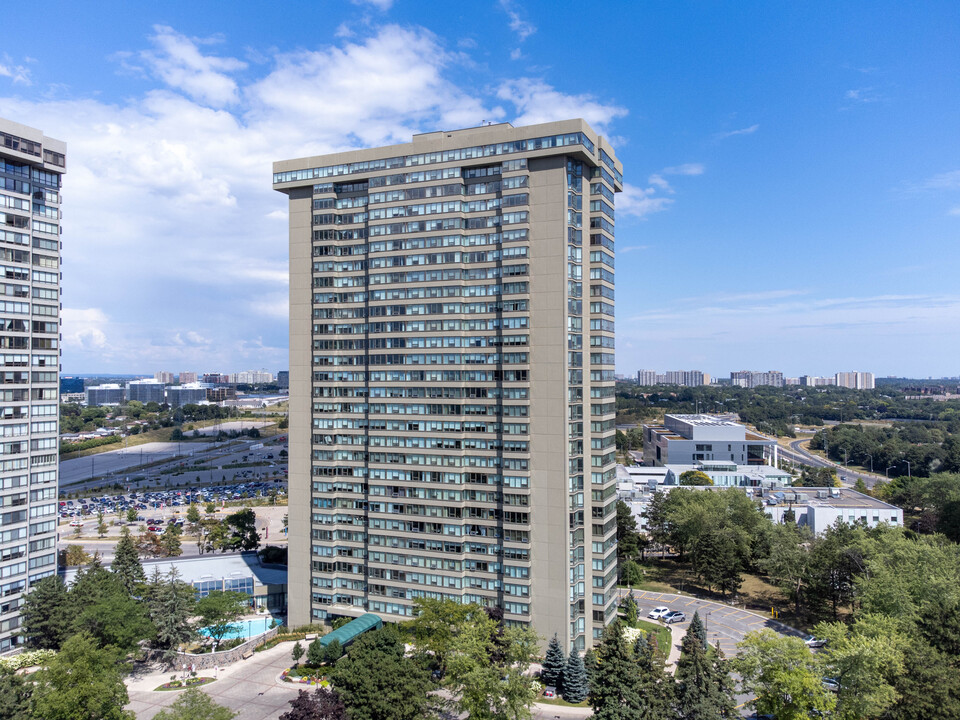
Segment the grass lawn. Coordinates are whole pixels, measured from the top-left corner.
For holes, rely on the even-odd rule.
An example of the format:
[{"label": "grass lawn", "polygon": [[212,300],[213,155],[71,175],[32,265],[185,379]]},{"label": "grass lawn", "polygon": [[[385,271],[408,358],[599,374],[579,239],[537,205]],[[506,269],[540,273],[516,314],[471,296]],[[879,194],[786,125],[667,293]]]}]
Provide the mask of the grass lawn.
[{"label": "grass lawn", "polygon": [[580,703],[571,703],[566,701],[559,697],[553,698],[545,698],[541,696],[537,698],[535,702],[553,705],[572,707],[590,707],[589,702],[586,700]]},{"label": "grass lawn", "polygon": [[672,644],[672,637],[671,630],[667,627],[651,622],[647,620],[639,619],[635,626],[646,632],[653,632],[657,638],[658,646],[665,656],[669,654],[670,648]]}]

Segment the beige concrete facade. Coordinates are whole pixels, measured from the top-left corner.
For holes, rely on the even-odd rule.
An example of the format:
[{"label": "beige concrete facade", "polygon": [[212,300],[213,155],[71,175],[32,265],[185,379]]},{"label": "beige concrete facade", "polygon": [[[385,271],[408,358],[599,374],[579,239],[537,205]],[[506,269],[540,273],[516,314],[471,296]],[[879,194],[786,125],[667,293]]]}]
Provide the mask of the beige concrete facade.
[{"label": "beige concrete facade", "polygon": [[556,633],[567,647],[589,647],[615,611],[616,556],[613,365],[613,195],[622,189],[622,170],[611,147],[580,119],[516,128],[506,124],[414,136],[413,143],[274,163],[274,187],[290,197],[290,624],[372,611],[392,621],[411,617],[417,597],[436,597],[499,606],[508,623],[531,624],[544,639]]},{"label": "beige concrete facade", "polygon": [[0,402],[0,423],[4,437],[0,472],[0,654],[14,649],[23,641],[19,634],[22,600],[34,582],[56,573],[58,486],[59,349],[60,285],[60,185],[65,168],[66,143],[45,136],[40,130],[0,118],[0,248],[4,257],[3,298],[0,315],[4,396]]}]

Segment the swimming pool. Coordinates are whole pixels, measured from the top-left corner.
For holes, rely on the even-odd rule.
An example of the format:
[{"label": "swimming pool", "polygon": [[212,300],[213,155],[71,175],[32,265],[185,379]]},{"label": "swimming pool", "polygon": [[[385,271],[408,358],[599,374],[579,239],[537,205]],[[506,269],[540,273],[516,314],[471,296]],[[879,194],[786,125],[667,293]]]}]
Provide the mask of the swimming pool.
[{"label": "swimming pool", "polygon": [[[248,638],[257,636],[265,632],[271,628],[274,618],[270,616],[266,616],[253,619],[247,619],[239,621],[233,625],[233,629],[226,633],[222,639]],[[205,636],[209,637],[209,633],[206,628],[201,628],[200,633]]]}]

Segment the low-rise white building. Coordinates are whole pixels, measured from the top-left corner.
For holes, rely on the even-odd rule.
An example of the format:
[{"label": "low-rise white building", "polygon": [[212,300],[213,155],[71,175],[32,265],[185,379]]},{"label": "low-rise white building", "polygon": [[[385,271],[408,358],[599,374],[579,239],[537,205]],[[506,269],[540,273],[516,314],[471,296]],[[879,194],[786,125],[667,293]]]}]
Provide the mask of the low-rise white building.
[{"label": "low-rise white building", "polygon": [[781,523],[792,514],[797,525],[807,525],[815,535],[821,533],[839,520],[850,524],[861,522],[870,527],[885,523],[895,526],[903,526],[903,512],[900,508],[848,488],[818,488],[802,487],[764,493],[756,496],[762,500],[764,512],[775,522]]}]

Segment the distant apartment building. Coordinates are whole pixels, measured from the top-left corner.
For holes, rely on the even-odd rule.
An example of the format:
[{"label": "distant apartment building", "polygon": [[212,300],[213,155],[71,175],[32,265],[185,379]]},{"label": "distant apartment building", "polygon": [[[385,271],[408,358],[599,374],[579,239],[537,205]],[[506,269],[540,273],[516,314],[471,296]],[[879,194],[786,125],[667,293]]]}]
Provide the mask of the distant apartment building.
[{"label": "distant apartment building", "polygon": [[644,425],[644,466],[690,465],[712,461],[731,462],[740,465],[766,465],[768,456],[773,467],[777,465],[778,449],[775,441],[747,430],[744,425],[712,415],[698,414],[667,414],[662,425]]},{"label": "distant apartment building", "polygon": [[161,404],[166,402],[165,394],[166,384],[161,381],[154,379],[143,379],[128,382],[126,388],[126,401],[138,401],[144,403],[154,402]]},{"label": "distant apartment building", "polygon": [[181,371],[178,376],[178,382],[182,385],[186,384],[195,383],[198,381],[198,373],[194,372],[185,371]]},{"label": "distant apartment building", "polygon": [[126,399],[126,390],[121,384],[103,384],[96,386],[90,386],[85,389],[86,399],[86,403],[89,407],[112,405],[120,405],[124,403]]},{"label": "distant apartment building", "polygon": [[228,375],[219,373],[204,373],[202,376],[201,381],[206,384],[228,384],[230,381]]},{"label": "distant apartment building", "polygon": [[23,641],[19,634],[22,599],[35,582],[57,571],[58,430],[60,326],[61,177],[65,172],[65,144],[30,127],[0,118],[0,243],[3,249],[3,300],[0,304],[0,340],[4,370],[0,422],[3,438],[0,448],[0,653],[15,649]]},{"label": "distant apartment building", "polygon": [[799,385],[803,387],[813,387],[830,386],[835,385],[835,378],[831,377],[810,376],[805,375],[799,377]]},{"label": "distant apartment building", "polygon": [[228,375],[228,382],[235,384],[257,385],[260,384],[269,384],[274,382],[274,378],[273,374],[265,370],[259,371],[245,371]]},{"label": "distant apartment building", "polygon": [[160,371],[155,374],[154,379],[158,382],[165,384],[171,384],[175,382],[175,376],[172,372],[164,371]]},{"label": "distant apartment building", "polygon": [[669,384],[687,387],[696,387],[710,384],[710,375],[699,370],[679,371],[667,371],[661,374],[653,370],[641,370],[637,372],[637,384],[652,386],[652,385]]},{"label": "distant apartment building", "polygon": [[745,370],[732,372],[730,376],[731,385],[748,388],[755,388],[761,386],[765,386],[784,387],[784,377],[782,372],[778,371],[767,371],[765,372]]},{"label": "distant apartment building", "polygon": [[187,383],[187,384],[166,387],[166,402],[173,408],[189,404],[198,404],[207,401],[207,396],[208,386],[200,383]]},{"label": "distant apartment building", "polygon": [[502,608],[507,624],[531,624],[544,639],[557,634],[563,647],[589,648],[616,614],[617,598],[614,361],[614,194],[622,189],[621,169],[609,144],[580,119],[523,127],[504,124],[416,135],[411,143],[280,162],[274,165],[274,187],[289,196],[290,270],[290,623],[296,625],[332,616],[376,613],[391,621],[410,618],[416,598],[444,598]]},{"label": "distant apartment building", "polygon": [[278,371],[276,378],[277,385],[281,388],[289,388],[289,371],[285,370],[280,370],[282,371]]},{"label": "distant apartment building", "polygon": [[657,384],[657,372],[654,370],[639,370],[637,373],[637,383],[644,386],[652,386]]},{"label": "distant apartment building", "polygon": [[850,372],[839,372],[835,374],[835,384],[841,387],[864,390],[875,389],[875,381],[873,373],[865,372],[852,371]]}]

